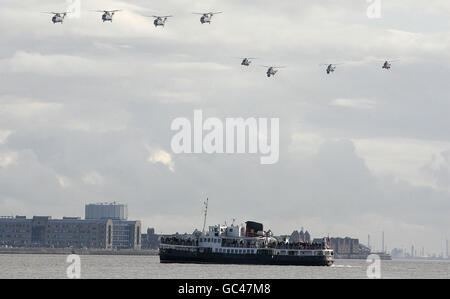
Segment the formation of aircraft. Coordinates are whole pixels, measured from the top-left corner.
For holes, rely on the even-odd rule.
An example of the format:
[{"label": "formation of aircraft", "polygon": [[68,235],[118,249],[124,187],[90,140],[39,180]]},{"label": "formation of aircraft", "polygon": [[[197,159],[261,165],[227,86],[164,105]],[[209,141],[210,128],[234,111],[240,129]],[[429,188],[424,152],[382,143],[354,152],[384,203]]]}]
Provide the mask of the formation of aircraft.
[{"label": "formation of aircraft", "polygon": [[[214,15],[224,13],[221,11],[217,12],[208,12],[202,13],[194,12],[193,14],[201,15],[200,19],[201,25],[206,23],[211,24],[212,18]],[[122,10],[118,9],[115,10],[95,10],[95,12],[101,12],[103,13],[101,18],[103,22],[107,21],[112,22],[114,14]],[[153,24],[156,27],[160,26],[163,27],[168,19],[174,16],[170,15],[161,16],[155,15],[151,16],[145,16],[154,18]],[[69,12],[45,12],[49,14],[54,14],[51,20],[54,24],[58,23],[62,24],[65,18]],[[268,78],[275,76],[279,69],[286,67],[284,66],[274,66],[260,65],[266,69],[266,74]],[[326,64],[321,64],[318,66],[326,66],[325,70],[327,74],[331,74],[335,72],[338,65],[340,65],[343,63],[337,64],[333,64],[328,63]],[[254,59],[258,59],[255,57],[241,57],[241,65],[244,66],[249,67]],[[392,66],[392,63],[398,61],[399,59],[393,60],[386,60],[385,59],[381,69],[390,70]]]},{"label": "formation of aircraft", "polygon": [[[102,20],[103,22],[107,21],[112,22],[115,13],[122,10],[95,10],[95,12],[102,12]],[[217,14],[224,13],[222,12],[208,12],[204,13],[192,13],[201,15],[200,20],[201,23],[204,24],[206,23],[211,24],[212,17]],[[64,19],[68,12],[56,13],[58,12],[50,12],[49,13],[55,15],[51,18],[53,23],[63,23]],[[151,16],[155,18],[154,23],[155,27],[164,26],[167,19],[173,16]]]},{"label": "formation of aircraft", "polygon": [[[276,66],[260,65],[260,67],[262,67],[266,68],[266,73],[267,77],[273,77],[278,72],[280,68],[285,68],[285,66]],[[259,58],[253,57],[241,57],[241,65],[247,67],[249,67],[253,61],[254,60]]]}]

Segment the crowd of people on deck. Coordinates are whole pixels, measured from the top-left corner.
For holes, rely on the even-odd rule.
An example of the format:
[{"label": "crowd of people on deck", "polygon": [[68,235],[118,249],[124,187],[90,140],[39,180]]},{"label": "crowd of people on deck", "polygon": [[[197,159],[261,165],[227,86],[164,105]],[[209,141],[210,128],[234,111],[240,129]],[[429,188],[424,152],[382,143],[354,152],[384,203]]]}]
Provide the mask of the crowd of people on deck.
[{"label": "crowd of people on deck", "polygon": [[314,250],[327,249],[326,244],[322,243],[315,243],[303,242],[291,243],[283,241],[275,243],[269,243],[268,246],[269,248],[280,249],[285,249],[304,250]]},{"label": "crowd of people on deck", "polygon": [[185,238],[175,237],[177,236],[172,236],[170,237],[161,237],[161,243],[164,244],[173,245],[192,246],[198,246],[198,239]]},{"label": "crowd of people on deck", "polygon": [[[266,238],[262,238],[258,240],[235,239],[221,238],[221,247],[242,248],[262,248],[283,249],[306,250],[317,250],[326,249],[327,245],[324,243],[315,243],[303,242],[291,243],[287,241],[279,241],[273,238],[268,239]],[[199,246],[199,239],[187,238],[183,238],[175,236],[166,236],[161,238],[161,243],[170,245],[193,246]]]}]

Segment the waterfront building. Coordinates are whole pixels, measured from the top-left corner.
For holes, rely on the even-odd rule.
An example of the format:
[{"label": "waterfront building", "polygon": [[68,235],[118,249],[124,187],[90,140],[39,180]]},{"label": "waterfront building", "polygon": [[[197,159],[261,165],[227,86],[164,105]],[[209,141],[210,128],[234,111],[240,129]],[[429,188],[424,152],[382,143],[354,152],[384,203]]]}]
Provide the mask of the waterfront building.
[{"label": "waterfront building", "polygon": [[305,242],[305,235],[303,229],[303,227],[302,227],[300,232],[299,234],[299,238],[300,242]]},{"label": "waterfront building", "polygon": [[108,219],[82,219],[79,217],[64,217],[61,219],[53,219],[49,216],[36,216],[27,219],[24,215],[14,217],[0,217],[0,246],[17,247],[69,248],[106,249],[141,249],[141,225],[140,221],[127,221]]},{"label": "waterfront building", "polygon": [[126,248],[141,249],[141,221],[132,221],[112,220],[113,226],[113,241],[112,245],[114,249],[128,249]]},{"label": "waterfront building", "polygon": [[85,219],[103,219],[124,220],[128,220],[128,210],[127,205],[114,202],[111,203],[94,203],[85,205]]},{"label": "waterfront building", "polygon": [[113,232],[114,230],[112,247],[115,249],[123,249],[130,248],[137,249],[141,248],[141,225],[140,221],[128,221],[128,212],[127,205],[114,202],[110,203],[101,203],[85,204],[85,218],[88,220],[92,220],[111,219],[113,223]]},{"label": "waterfront building", "polygon": [[35,216],[29,220],[23,216],[18,216],[14,217],[0,217],[0,245],[4,246],[19,247],[35,247],[58,248],[65,248],[69,247],[76,248],[100,248],[107,249],[112,248],[113,232],[113,224],[111,219],[91,220],[83,220],[78,217],[65,217],[62,219],[53,219],[49,216]]},{"label": "waterfront building", "polygon": [[146,234],[141,234],[141,248],[146,249],[158,249],[158,248],[160,244],[161,235],[156,234],[154,228],[148,228]]},{"label": "waterfront building", "polygon": [[311,238],[310,234],[306,229],[304,236],[304,242],[309,243],[311,243]]},{"label": "waterfront building", "polygon": [[360,254],[362,249],[362,248],[359,243],[359,239],[353,239],[349,237],[341,238],[337,237],[339,238],[331,238],[330,241],[330,245],[336,254]]},{"label": "waterfront building", "polygon": [[296,229],[291,235],[289,238],[289,242],[292,243],[299,243],[300,241],[299,233]]}]

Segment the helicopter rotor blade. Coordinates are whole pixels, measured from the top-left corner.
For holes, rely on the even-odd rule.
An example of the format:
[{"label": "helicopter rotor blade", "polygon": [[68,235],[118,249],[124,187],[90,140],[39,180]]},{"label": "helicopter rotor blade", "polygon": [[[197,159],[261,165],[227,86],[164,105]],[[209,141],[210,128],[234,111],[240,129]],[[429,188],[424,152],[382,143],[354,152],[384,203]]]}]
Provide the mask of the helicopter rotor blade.
[{"label": "helicopter rotor blade", "polygon": [[157,18],[155,19],[160,18],[166,18],[173,17],[173,15],[164,16],[150,15],[152,16],[145,15],[145,17]]},{"label": "helicopter rotor blade", "polygon": [[376,61],[385,62],[394,62],[402,60],[400,59],[381,59]]},{"label": "helicopter rotor blade", "polygon": [[116,12],[123,11],[121,10],[90,10],[93,12],[98,12],[107,13]]},{"label": "helicopter rotor blade", "polygon": [[68,14],[71,12],[42,12],[40,13],[49,14],[55,14],[53,15],[60,14]]},{"label": "helicopter rotor blade", "polygon": [[260,67],[271,68],[275,69],[286,68],[286,66],[274,66],[260,65]]}]

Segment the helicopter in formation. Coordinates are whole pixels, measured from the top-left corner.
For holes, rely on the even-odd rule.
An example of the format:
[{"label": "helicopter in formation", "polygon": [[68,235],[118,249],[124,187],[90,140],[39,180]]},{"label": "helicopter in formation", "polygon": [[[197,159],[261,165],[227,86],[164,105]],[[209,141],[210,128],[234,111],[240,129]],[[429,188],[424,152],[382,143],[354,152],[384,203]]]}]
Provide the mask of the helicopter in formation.
[{"label": "helicopter in formation", "polygon": [[200,19],[201,24],[205,24],[206,23],[210,24],[211,22],[212,17],[216,14],[219,14],[223,12],[209,12],[207,13],[192,13],[195,14],[202,15]]},{"label": "helicopter in formation", "polygon": [[279,70],[280,68],[284,68],[284,66],[261,66],[267,68],[266,75],[270,78],[271,76],[275,76],[275,75]]},{"label": "helicopter in formation", "polygon": [[249,65],[253,62],[251,61],[258,58],[254,58],[250,57],[248,58],[239,58],[242,59],[241,65],[244,66],[251,66]]},{"label": "helicopter in formation", "polygon": [[395,59],[397,60],[393,60],[389,61],[389,60],[384,61],[384,63],[382,67],[382,69],[390,70],[392,65],[392,61],[393,62],[399,61],[399,59]]},{"label": "helicopter in formation", "polygon": [[120,10],[97,10],[94,12],[102,12],[102,20],[103,22],[108,21],[112,22],[114,14],[117,12],[122,11]]},{"label": "helicopter in formation", "polygon": [[335,72],[336,69],[338,65],[342,65],[340,64],[321,64],[318,66],[326,66],[326,72],[327,74],[331,74],[331,73]]},{"label": "helicopter in formation", "polygon": [[155,18],[154,23],[153,21],[155,27],[161,26],[164,27],[165,23],[166,22],[168,18],[172,17],[174,17],[170,15],[166,16],[156,16],[155,15],[151,16],[151,17]]},{"label": "helicopter in formation", "polygon": [[51,20],[54,23],[52,24],[61,23],[61,24],[63,23],[66,16],[69,12],[46,12],[44,13],[52,14],[54,15]]}]

